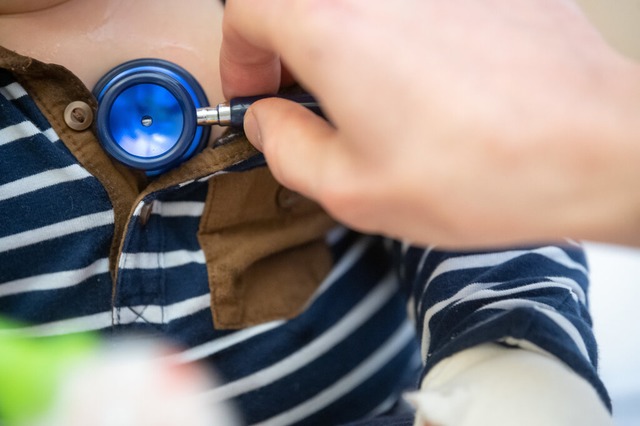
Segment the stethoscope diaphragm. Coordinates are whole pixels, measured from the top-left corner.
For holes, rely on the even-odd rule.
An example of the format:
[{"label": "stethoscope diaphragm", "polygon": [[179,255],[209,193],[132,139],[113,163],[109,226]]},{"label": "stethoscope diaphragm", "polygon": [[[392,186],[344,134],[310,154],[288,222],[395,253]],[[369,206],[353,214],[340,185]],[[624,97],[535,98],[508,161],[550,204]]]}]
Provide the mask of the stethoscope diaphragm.
[{"label": "stethoscope diaphragm", "polygon": [[159,59],[139,59],[127,62],[116,67],[107,73],[96,85],[93,92],[98,101],[97,122],[98,139],[106,151],[117,160],[133,168],[143,170],[150,176],[158,175],[178,165],[198,152],[207,142],[210,132],[210,127],[197,125],[196,109],[209,105],[206,96],[201,86],[186,70],[173,63]]}]

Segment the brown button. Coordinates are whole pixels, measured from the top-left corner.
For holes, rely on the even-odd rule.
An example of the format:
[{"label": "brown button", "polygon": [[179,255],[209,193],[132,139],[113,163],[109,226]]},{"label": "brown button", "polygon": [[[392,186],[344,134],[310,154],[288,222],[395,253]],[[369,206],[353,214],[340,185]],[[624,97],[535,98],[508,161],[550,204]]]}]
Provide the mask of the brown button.
[{"label": "brown button", "polygon": [[73,101],[65,108],[64,115],[64,119],[67,125],[72,129],[78,131],[84,130],[91,126],[93,119],[93,112],[91,108],[87,103],[80,101]]},{"label": "brown button", "polygon": [[139,214],[139,224],[143,227],[146,225],[152,213],[154,201],[147,202],[149,203],[144,202]]},{"label": "brown button", "polygon": [[302,200],[302,196],[299,194],[287,188],[280,186],[276,196],[276,200],[279,207],[285,210],[288,210],[292,208]]}]

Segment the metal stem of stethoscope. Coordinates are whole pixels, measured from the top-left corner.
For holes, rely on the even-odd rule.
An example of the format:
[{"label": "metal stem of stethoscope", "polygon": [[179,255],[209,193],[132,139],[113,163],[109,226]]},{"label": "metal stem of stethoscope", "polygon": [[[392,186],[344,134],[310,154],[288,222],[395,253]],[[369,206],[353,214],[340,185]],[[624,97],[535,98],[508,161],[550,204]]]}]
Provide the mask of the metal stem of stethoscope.
[{"label": "metal stem of stethoscope", "polygon": [[271,97],[276,97],[289,100],[297,103],[311,110],[322,117],[323,115],[318,102],[310,94],[297,94],[293,95],[262,95],[256,96],[235,98],[228,102],[211,107],[196,108],[197,124],[202,126],[215,125],[237,127],[242,127],[245,113],[252,104],[258,100]]}]

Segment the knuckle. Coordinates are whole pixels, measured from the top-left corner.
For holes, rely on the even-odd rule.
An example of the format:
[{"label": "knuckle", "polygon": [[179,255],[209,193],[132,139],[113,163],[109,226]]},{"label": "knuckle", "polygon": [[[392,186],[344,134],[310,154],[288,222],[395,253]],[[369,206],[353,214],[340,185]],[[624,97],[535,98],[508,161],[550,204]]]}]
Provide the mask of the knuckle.
[{"label": "knuckle", "polygon": [[331,215],[340,221],[346,224],[360,229],[368,227],[371,216],[370,200],[366,195],[364,191],[352,185],[348,185],[343,182],[333,182],[336,184],[326,184],[321,187],[318,192],[318,200]]}]

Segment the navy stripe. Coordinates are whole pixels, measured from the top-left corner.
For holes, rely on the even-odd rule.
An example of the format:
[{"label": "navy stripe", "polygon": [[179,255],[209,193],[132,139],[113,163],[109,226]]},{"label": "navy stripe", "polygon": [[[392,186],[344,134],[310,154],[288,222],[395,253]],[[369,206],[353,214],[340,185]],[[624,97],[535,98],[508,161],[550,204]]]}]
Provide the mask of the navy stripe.
[{"label": "navy stripe", "polygon": [[161,193],[153,194],[152,198],[158,199],[160,201],[197,201],[204,202],[206,198],[208,190],[208,182],[195,182],[181,188],[180,191],[165,191]]},{"label": "navy stripe", "polygon": [[347,230],[342,237],[336,241],[330,246],[331,252],[333,257],[336,261],[341,258],[352,245],[360,238],[361,238],[361,234],[351,230]]},{"label": "navy stripe", "polygon": [[168,283],[174,283],[165,287],[165,296],[167,301],[181,301],[195,297],[204,294],[208,294],[209,290],[208,277],[206,268],[199,264],[189,264],[184,266],[167,269],[165,273],[165,278]]},{"label": "navy stripe", "polygon": [[188,264],[186,265],[163,270],[157,269],[146,269],[128,270],[119,274],[123,277],[119,281],[115,302],[117,306],[132,306],[148,304],[157,304],[164,305],[178,302],[207,293],[209,292],[207,271],[202,264]]},{"label": "navy stripe", "polygon": [[142,232],[136,232],[131,234],[126,245],[129,252],[134,252],[135,248],[139,248],[146,252],[160,252],[180,250],[196,251],[200,249],[200,245],[197,238],[197,232],[199,225],[200,217],[163,217],[152,213],[148,219],[146,224],[142,225],[138,220],[132,221],[131,226],[139,227]]},{"label": "navy stripe", "polygon": [[[211,313],[209,309],[198,312],[188,317],[183,318],[164,325],[161,328],[165,337],[170,339],[185,348],[199,346],[205,344],[222,337],[235,333],[237,330],[215,330],[213,324]],[[120,326],[122,331],[126,331],[126,326]],[[211,363],[211,359],[207,360]],[[216,366],[216,370],[220,367]]]},{"label": "navy stripe", "polygon": [[20,141],[0,146],[0,162],[2,173],[0,176],[0,184],[7,183],[45,171],[68,166],[76,163],[72,157],[64,152],[66,149],[61,142],[52,143],[42,133],[29,138],[21,139]]},{"label": "navy stripe", "polygon": [[112,290],[111,279],[107,272],[90,278],[72,287],[46,291],[38,291],[12,296],[0,297],[0,312],[23,322],[34,324],[45,323],[110,311],[111,306],[110,299]]},{"label": "navy stripe", "polygon": [[15,81],[11,73],[7,70],[0,68],[0,86],[8,85],[9,84]]},{"label": "navy stripe", "polygon": [[88,266],[96,260],[108,257],[111,244],[112,225],[107,225],[77,234],[73,234],[6,252],[0,253],[0,283],[37,275],[68,270],[78,269]]},{"label": "navy stripe", "polygon": [[0,203],[0,217],[6,218],[3,225],[0,229],[0,237],[14,234],[80,217],[91,214],[109,210],[111,206],[108,196],[95,178],[87,178],[80,181],[67,182],[41,189],[11,198]]}]

